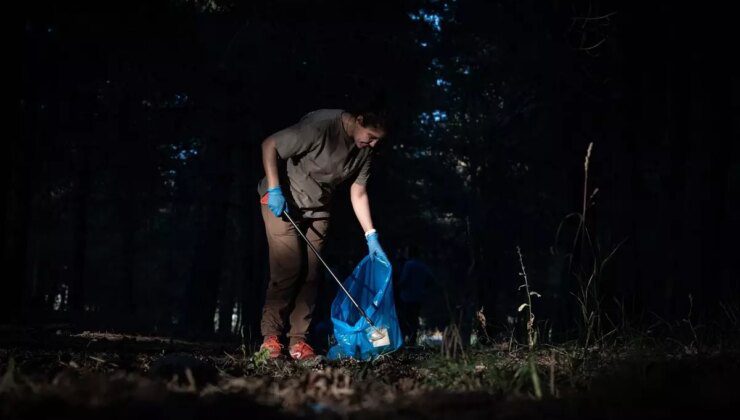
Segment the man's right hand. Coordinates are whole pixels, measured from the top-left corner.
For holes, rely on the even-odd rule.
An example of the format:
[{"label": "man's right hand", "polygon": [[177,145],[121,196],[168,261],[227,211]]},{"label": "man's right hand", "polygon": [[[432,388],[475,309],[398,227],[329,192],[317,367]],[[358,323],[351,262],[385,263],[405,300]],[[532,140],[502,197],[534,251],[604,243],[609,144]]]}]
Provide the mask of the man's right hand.
[{"label": "man's right hand", "polygon": [[287,205],[286,201],[284,197],[280,186],[276,186],[267,190],[268,200],[267,205],[271,212],[277,217],[281,217],[282,213],[287,210]]}]

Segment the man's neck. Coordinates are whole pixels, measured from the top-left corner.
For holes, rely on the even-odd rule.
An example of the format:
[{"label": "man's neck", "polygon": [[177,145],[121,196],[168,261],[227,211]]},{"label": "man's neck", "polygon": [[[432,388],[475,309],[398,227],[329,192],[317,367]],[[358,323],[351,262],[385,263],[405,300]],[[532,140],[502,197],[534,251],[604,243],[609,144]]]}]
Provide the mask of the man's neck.
[{"label": "man's neck", "polygon": [[345,132],[349,137],[353,137],[356,126],[356,119],[350,114],[345,112],[341,114],[342,124]]}]

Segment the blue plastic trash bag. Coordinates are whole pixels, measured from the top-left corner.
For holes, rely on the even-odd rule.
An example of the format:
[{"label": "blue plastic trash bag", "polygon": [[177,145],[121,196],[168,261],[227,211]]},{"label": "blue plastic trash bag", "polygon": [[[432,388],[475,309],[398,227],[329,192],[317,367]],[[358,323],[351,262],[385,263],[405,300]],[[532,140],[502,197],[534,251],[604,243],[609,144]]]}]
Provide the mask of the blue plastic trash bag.
[{"label": "blue plastic trash bag", "polygon": [[334,327],[334,334],[337,344],[330,348],[327,355],[327,359],[334,360],[350,357],[361,360],[369,360],[380,355],[394,351],[401,347],[403,340],[395,309],[391,276],[392,270],[390,262],[382,258],[372,257],[368,255],[356,266],[351,276],[346,279],[344,285],[358,304],[378,328],[386,328],[390,344],[380,347],[374,347],[368,336],[368,331],[372,330],[366,319],[362,316],[342,290],[338,290],[337,295],[332,303],[331,310],[331,317]]}]

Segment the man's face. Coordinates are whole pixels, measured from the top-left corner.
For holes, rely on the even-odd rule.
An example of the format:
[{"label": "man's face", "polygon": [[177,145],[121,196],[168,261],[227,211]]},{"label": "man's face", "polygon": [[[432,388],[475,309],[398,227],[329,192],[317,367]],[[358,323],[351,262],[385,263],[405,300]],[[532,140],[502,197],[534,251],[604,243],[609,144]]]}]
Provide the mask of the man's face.
[{"label": "man's face", "polygon": [[355,144],[359,148],[374,147],[385,135],[385,131],[382,129],[374,127],[367,127],[363,126],[363,120],[362,116],[358,116],[357,119],[358,124],[355,130],[354,137]]}]

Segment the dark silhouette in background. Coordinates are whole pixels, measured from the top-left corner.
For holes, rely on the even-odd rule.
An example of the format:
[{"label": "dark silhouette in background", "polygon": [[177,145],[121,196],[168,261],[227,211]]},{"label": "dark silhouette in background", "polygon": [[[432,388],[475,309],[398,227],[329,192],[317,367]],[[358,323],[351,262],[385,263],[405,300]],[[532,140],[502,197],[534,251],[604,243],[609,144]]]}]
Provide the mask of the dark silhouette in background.
[{"label": "dark silhouette in background", "polygon": [[430,267],[423,262],[418,246],[410,243],[405,249],[405,257],[402,265],[396,267],[401,272],[398,281],[397,296],[399,321],[406,343],[410,345],[416,345],[419,326],[419,318],[421,314],[421,307],[428,299],[429,289],[437,282]]}]

